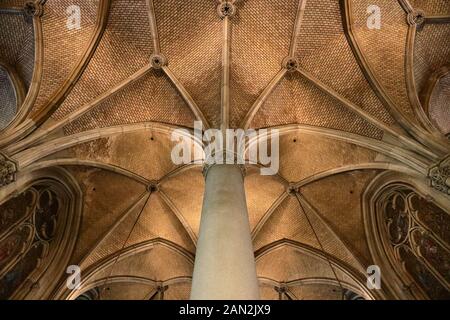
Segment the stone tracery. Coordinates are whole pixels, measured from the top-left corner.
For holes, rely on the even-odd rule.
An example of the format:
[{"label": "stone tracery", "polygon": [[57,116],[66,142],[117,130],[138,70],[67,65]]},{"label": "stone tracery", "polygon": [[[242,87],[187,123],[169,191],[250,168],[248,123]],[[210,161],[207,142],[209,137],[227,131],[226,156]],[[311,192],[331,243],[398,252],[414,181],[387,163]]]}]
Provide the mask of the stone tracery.
[{"label": "stone tracery", "polygon": [[[386,253],[386,257],[392,256],[394,268],[404,277],[407,273],[412,279],[412,283],[417,285],[432,299],[448,299],[450,283],[450,252],[449,248],[450,232],[450,215],[430,200],[424,198],[410,187],[406,186],[385,187],[378,198],[376,206],[381,225],[380,227],[381,237],[385,239],[384,245],[387,252],[392,251],[392,255]],[[409,287],[408,280],[404,280],[405,286]]]},{"label": "stone tracery", "polygon": [[67,196],[62,192],[63,188],[60,184],[50,181],[38,181],[23,191],[11,197],[0,205],[0,299],[4,299],[21,296],[28,291],[38,288],[47,289],[56,284],[38,283],[42,275],[48,267],[50,262],[57,256],[58,247],[62,246],[61,239],[68,236],[62,236],[61,232],[68,231],[63,224],[67,223],[67,214],[74,214],[70,210]]}]

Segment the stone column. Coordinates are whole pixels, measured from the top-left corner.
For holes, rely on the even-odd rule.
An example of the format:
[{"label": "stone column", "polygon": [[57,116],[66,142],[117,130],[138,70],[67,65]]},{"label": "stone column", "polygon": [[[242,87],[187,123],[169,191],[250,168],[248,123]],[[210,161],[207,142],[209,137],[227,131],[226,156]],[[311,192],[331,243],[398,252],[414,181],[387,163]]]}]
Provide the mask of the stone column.
[{"label": "stone column", "polygon": [[253,247],[252,243],[243,181],[244,175],[241,166],[224,164],[211,166],[205,170],[205,177],[206,181],[200,228],[200,233],[197,246],[191,295],[192,300],[208,300],[217,299],[232,300],[259,299],[259,287],[256,272]]}]

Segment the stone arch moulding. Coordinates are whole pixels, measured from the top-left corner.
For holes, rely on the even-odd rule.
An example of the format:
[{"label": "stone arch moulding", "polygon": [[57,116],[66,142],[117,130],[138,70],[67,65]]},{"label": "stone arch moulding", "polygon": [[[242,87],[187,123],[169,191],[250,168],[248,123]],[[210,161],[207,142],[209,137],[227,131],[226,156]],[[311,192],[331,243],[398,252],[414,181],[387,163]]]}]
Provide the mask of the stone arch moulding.
[{"label": "stone arch moulding", "polygon": [[[178,256],[185,261],[187,265],[193,267],[194,263],[194,256],[183,248],[172,242],[161,238],[157,238],[139,243],[123,249],[96,262],[92,265],[87,266],[84,270],[84,261],[81,261],[80,266],[84,271],[81,281],[79,290],[69,290],[64,283],[60,283],[59,287],[54,292],[51,298],[58,300],[74,300],[82,293],[96,287],[101,284],[105,284],[118,282],[129,281],[129,279],[134,279],[140,283],[144,282],[149,283],[149,279],[133,275],[119,276],[110,271],[114,271],[114,266],[119,263],[137,254],[151,251],[156,248],[163,248],[170,251]],[[186,275],[182,275],[172,278],[159,281],[165,285],[191,281],[191,277]],[[100,275],[106,272],[106,277]]]},{"label": "stone arch moulding", "polygon": [[349,290],[354,293],[360,296],[365,300],[374,300],[374,297],[366,294],[366,292],[360,289],[361,287],[345,281],[321,277],[304,278],[287,282],[279,282],[270,278],[258,277],[260,287],[266,286],[267,287],[273,288],[276,286],[285,289],[289,293],[291,288],[294,288],[298,286],[324,285],[339,287],[342,286],[345,290]]},{"label": "stone arch moulding", "polygon": [[[412,275],[407,272],[405,267],[405,263],[398,260],[397,255],[394,251],[392,243],[393,239],[389,236],[384,214],[381,210],[382,201],[394,192],[401,190],[408,190],[449,215],[450,209],[450,199],[435,190],[430,188],[426,181],[398,173],[388,171],[380,174],[369,184],[364,193],[362,199],[363,221],[369,248],[374,264],[379,266],[381,270],[382,287],[385,287],[390,294],[397,299],[430,299],[423,289],[419,286]],[[412,233],[419,230],[425,231],[425,235],[431,232],[434,237],[434,232],[427,226],[423,228],[417,224],[417,217],[418,213],[409,214],[410,209],[406,208],[401,210],[405,215],[409,221],[407,230],[405,233],[407,238],[401,242],[407,244],[413,236]],[[414,245],[417,250],[420,250],[415,242],[410,245]],[[448,243],[444,243],[444,249],[448,249]],[[425,261],[425,259],[419,261]]]},{"label": "stone arch moulding", "polygon": [[[345,276],[347,280],[342,279],[342,277],[339,277],[339,281],[330,278],[324,279],[320,276],[312,278],[298,279],[285,283],[286,285],[307,284],[341,284],[345,289],[349,289],[370,300],[385,300],[389,297],[383,288],[380,290],[369,290],[366,285],[366,278],[361,273],[325,252],[320,251],[320,250],[299,242],[287,239],[282,239],[261,248],[255,252],[255,258],[257,262],[263,257],[283,248],[288,248],[304,255],[315,258],[318,261],[327,265],[331,264],[332,268]],[[260,284],[280,284],[276,280],[263,277],[259,277]]]},{"label": "stone arch moulding", "polygon": [[[445,114],[439,119],[435,117],[436,115],[433,116],[433,107],[439,108],[439,105],[433,105],[433,102],[446,94],[445,92],[439,92],[440,85],[447,81],[448,84],[450,77],[450,64],[446,64],[448,65],[443,66],[431,75],[427,81],[424,88],[420,94],[420,99],[422,107],[424,112],[430,120],[431,124],[437,128],[440,132],[450,138],[450,132],[449,127],[445,125]],[[443,109],[445,108],[445,105],[442,105]],[[442,101],[446,98],[443,96]],[[443,110],[439,113],[443,114]]]},{"label": "stone arch moulding", "polygon": [[155,291],[151,291],[150,294],[154,294],[158,287],[159,286],[169,286],[186,283],[191,284],[193,278],[189,277],[178,277],[169,279],[165,281],[156,281],[148,278],[135,276],[112,276],[106,279],[105,278],[96,280],[87,284],[81,289],[77,291],[77,295],[71,295],[69,300],[73,300],[92,290],[98,289],[101,285],[107,285],[119,283],[134,283],[147,285],[154,288]]},{"label": "stone arch moulding", "polygon": [[[21,284],[17,287],[9,298],[16,299],[47,299],[58,284],[57,281],[65,272],[76,241],[79,228],[82,208],[82,193],[77,183],[66,170],[60,168],[44,169],[26,173],[19,176],[16,182],[13,183],[13,189],[6,187],[1,189],[0,196],[0,206],[15,198],[23,192],[32,188],[39,187],[52,192],[57,197],[59,205],[58,214],[58,222],[54,230],[54,235],[51,242],[46,246],[49,251],[44,259],[38,258],[35,268],[30,272],[26,276]],[[30,218],[37,225],[35,213],[33,208],[27,218],[13,222],[14,226],[4,232],[0,236],[0,242],[4,240],[13,232],[24,225],[31,225],[27,222]],[[11,271],[15,266],[14,264],[5,274]],[[4,211],[0,211],[0,216],[3,215]],[[36,240],[36,234],[32,235]]]},{"label": "stone arch moulding", "polygon": [[[7,99],[10,103],[0,106],[3,118],[0,122],[0,131],[4,130],[4,128],[8,127],[11,122],[15,118],[18,111],[22,105],[24,98],[26,94],[26,90],[24,85],[20,77],[14,69],[8,65],[4,64],[0,60],[0,78],[7,82],[1,84],[7,87],[3,93],[4,94],[7,92],[13,93],[8,96],[12,99]],[[4,109],[5,105],[9,105],[7,109]],[[2,100],[2,104],[6,101]]]},{"label": "stone arch moulding", "polygon": [[33,56],[34,63],[32,76],[29,88],[25,90],[23,82],[11,67],[3,64],[3,68],[8,68],[11,75],[13,75],[13,81],[15,85],[16,91],[18,91],[17,108],[14,116],[8,124],[1,130],[5,134],[9,134],[25,120],[37,98],[40,88],[40,81],[42,76],[43,56],[44,51],[43,32],[41,17],[41,15],[31,15],[31,21],[33,33],[34,57]]}]

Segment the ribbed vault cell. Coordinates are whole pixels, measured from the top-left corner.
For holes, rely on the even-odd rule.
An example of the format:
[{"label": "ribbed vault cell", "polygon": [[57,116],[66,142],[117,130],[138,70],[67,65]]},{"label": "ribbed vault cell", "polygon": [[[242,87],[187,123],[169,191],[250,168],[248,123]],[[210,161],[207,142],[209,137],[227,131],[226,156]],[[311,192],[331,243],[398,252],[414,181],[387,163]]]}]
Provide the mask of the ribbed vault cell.
[{"label": "ribbed vault cell", "polygon": [[14,116],[16,112],[16,99],[14,87],[8,74],[6,70],[0,67],[0,130],[4,128],[11,121]]},{"label": "ribbed vault cell", "polygon": [[[386,109],[382,105],[372,90],[359,67],[344,33],[343,21],[339,3],[339,1],[331,0],[324,1],[307,1],[304,15],[299,34],[297,39],[298,43],[298,47],[295,54],[298,57],[300,65],[311,73],[320,80],[376,118],[388,124],[392,124],[393,120]],[[340,64],[335,62],[340,60]]]},{"label": "ribbed vault cell", "polygon": [[[33,74],[35,45],[34,37],[33,24],[26,22],[20,11],[10,11],[0,12],[0,116],[0,130],[4,129],[13,118],[21,104],[30,86]],[[20,6],[20,1],[13,1],[3,4],[2,0],[3,5]]]},{"label": "ribbed vault cell", "polygon": [[10,68],[15,70],[27,90],[31,83],[35,59],[34,58],[35,45],[34,37],[33,24],[25,21],[22,14],[16,13],[0,13],[0,64],[6,65]]},{"label": "ribbed vault cell", "polygon": [[[433,25],[425,25],[422,31],[416,33],[416,36],[414,50],[414,73],[417,92],[420,94],[425,89],[428,79],[441,68],[450,62],[450,44],[448,40],[450,37],[450,24],[435,24]],[[433,43],[434,45],[429,45]]]},{"label": "ribbed vault cell", "polygon": [[429,114],[431,119],[444,134],[449,135],[450,133],[450,73],[448,75],[440,79],[436,85],[431,96],[429,108]]},{"label": "ribbed vault cell", "polygon": [[[406,13],[402,8],[398,1],[384,0],[363,0],[359,1],[351,1],[352,7],[351,15],[354,20],[354,29],[355,39],[371,70],[382,86],[384,91],[391,96],[397,107],[405,116],[415,122],[413,111],[409,103],[406,84],[405,65],[406,56],[404,53],[406,49],[408,30],[408,25],[406,22]],[[376,32],[367,28],[367,8],[371,5],[377,5],[381,10],[383,19],[382,22],[382,28]]]},{"label": "ribbed vault cell", "polygon": [[[89,46],[92,37],[96,29],[97,17],[97,12],[100,1],[64,0],[46,1],[44,11],[41,21],[43,52],[42,67],[42,76],[39,93],[36,101],[32,109],[32,114],[36,114],[40,110],[47,104],[51,102],[53,96],[57,91],[71,75],[78,62]],[[81,14],[81,29],[69,29],[67,26],[68,16],[66,12],[67,8],[72,5],[79,6]]]},{"label": "ribbed vault cell", "polygon": [[151,281],[146,281],[139,278],[133,278],[132,277],[125,279],[115,279],[117,282],[108,283],[85,292],[78,297],[77,300],[185,300],[189,299],[190,287],[190,283],[179,283],[163,286],[159,286]]},{"label": "ribbed vault cell", "polygon": [[[361,282],[350,273],[341,269],[336,263],[329,264],[325,258],[316,254],[307,247],[298,246],[295,244],[290,244],[284,243],[267,250],[261,254],[257,254],[257,268],[258,276],[263,288],[269,285],[282,287],[293,293],[293,299],[310,299],[315,295],[305,288],[311,285],[316,287],[326,285],[330,292],[322,292],[323,296],[322,299],[338,299],[342,298],[342,292],[341,288],[353,288],[359,291],[365,290]],[[263,298],[276,298],[265,295],[268,294],[262,290]]]},{"label": "ribbed vault cell", "polygon": [[446,15],[450,14],[450,2],[447,0],[410,0],[411,5],[415,8],[419,8],[423,10],[427,15],[431,16]]}]

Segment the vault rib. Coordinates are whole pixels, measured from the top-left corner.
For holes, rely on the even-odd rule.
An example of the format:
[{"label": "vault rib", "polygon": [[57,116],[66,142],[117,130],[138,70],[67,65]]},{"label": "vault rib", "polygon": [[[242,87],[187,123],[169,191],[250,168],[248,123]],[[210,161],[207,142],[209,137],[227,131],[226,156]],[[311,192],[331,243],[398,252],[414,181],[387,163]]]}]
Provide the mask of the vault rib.
[{"label": "vault rib", "polygon": [[[0,146],[8,144],[15,140],[22,138],[37,128],[48,119],[64,100],[74,87],[91,60],[102,38],[107,25],[110,6],[110,1],[104,0],[100,0],[98,8],[96,27],[86,49],[69,76],[43,107],[32,117],[23,121],[30,111],[38,95],[43,68],[42,64],[43,54],[43,45],[42,24],[39,16],[33,19],[36,45],[35,60],[36,64],[30,89],[22,107],[16,117],[10,125],[15,131],[0,140]],[[46,1],[41,1],[42,6]]]},{"label": "vault rib", "polygon": [[260,283],[271,286],[278,286],[284,284],[288,288],[299,286],[315,284],[322,284],[338,286],[340,282],[345,288],[357,293],[367,299],[375,300],[377,297],[369,293],[369,290],[362,290],[363,282],[365,281],[354,281],[354,283],[341,279],[338,280],[327,277],[320,276],[318,277],[307,277],[299,278],[285,282],[280,282],[274,279],[266,277],[258,277]]},{"label": "vault rib", "polygon": [[[181,257],[190,265],[194,265],[194,255],[183,247],[169,240],[159,237],[148,240],[125,247],[110,254],[98,260],[94,261],[89,265],[82,265],[88,260],[89,256],[86,256],[80,264],[86,271],[81,284],[82,286],[87,283],[92,283],[91,281],[101,272],[106,271],[110,268],[114,268],[115,263],[131,256],[160,246],[170,250]],[[71,299],[75,291],[68,290],[64,280],[64,285],[60,286],[55,295],[67,299]],[[191,277],[187,276],[176,276],[164,280],[163,284],[175,284],[190,281]],[[95,286],[106,283],[117,276],[111,273],[94,281]],[[145,279],[142,276],[141,279]]]},{"label": "vault rib", "polygon": [[295,57],[295,53],[297,50],[298,40],[298,36],[300,33],[301,28],[307,0],[299,0],[298,7],[295,24],[293,31],[290,48],[289,51],[289,56],[293,57],[294,55]]},{"label": "vault rib", "polygon": [[115,222],[112,225],[99,239],[94,245],[84,256],[80,261],[80,265],[84,264],[95,250],[100,247],[100,246],[114,231],[137,207],[145,200],[145,204],[146,203],[149,195],[148,192],[145,192],[140,195],[138,199],[132,203],[129,207],[125,209]]},{"label": "vault rib", "polygon": [[221,91],[221,129],[224,130],[229,128],[230,119],[230,63],[231,59],[230,55],[231,51],[231,24],[228,16],[225,16],[223,20],[223,31],[222,54],[222,68]]},{"label": "vault rib", "polygon": [[436,135],[440,134],[438,130],[432,124],[430,120],[426,115],[419,99],[415,78],[414,71],[414,63],[415,43],[417,28],[414,24],[408,27],[408,32],[406,42],[405,68],[406,78],[406,89],[409,101],[415,114],[422,125],[430,132]]},{"label": "vault rib", "polygon": [[[413,169],[422,174],[427,175],[428,169],[433,162],[430,160],[426,159],[415,153],[401,147],[393,145],[384,141],[381,141],[365,137],[355,134],[339,130],[303,124],[290,124],[286,125],[268,127],[265,129],[278,129],[281,136],[294,132],[301,132],[303,133],[319,135],[340,141],[342,141],[364,147],[370,150],[373,150],[399,161],[409,166]],[[248,150],[249,146],[259,139],[267,139],[267,134],[264,135],[260,134],[258,138],[254,139],[250,139],[246,146],[246,151]]]},{"label": "vault rib", "polygon": [[90,62],[102,38],[107,25],[110,6],[110,1],[104,0],[100,0],[98,8],[97,20],[96,27],[87,47],[80,59],[68,78],[67,78],[63,84],[47,103],[33,117],[33,121],[40,125],[55,111],[71,91]]},{"label": "vault rib", "polygon": [[260,231],[264,226],[268,220],[272,215],[280,206],[288,196],[289,195],[287,192],[283,192],[272,204],[268,210],[266,211],[252,231],[252,241],[254,241],[258,235]]},{"label": "vault rib", "polygon": [[[315,218],[319,220],[321,224],[323,224],[328,231],[340,241],[344,246],[352,257],[354,259],[358,262],[360,268],[364,270],[363,266],[365,265],[354,253],[347,244],[321,216],[316,208],[312,206],[310,202],[299,192],[296,192],[295,195],[298,200],[300,204],[300,209],[303,211],[307,210],[312,213],[315,217]],[[324,253],[325,252],[325,248],[323,248]],[[307,214],[306,212],[303,214]],[[330,255],[332,255],[331,252]]]},{"label": "vault rib", "polygon": [[[87,282],[90,281],[93,274],[103,271],[113,266],[116,260],[122,260],[136,254],[158,246],[164,247],[183,257],[190,265],[194,265],[194,255],[183,247],[169,240],[159,237],[151,239],[125,247],[112,253],[98,261],[96,261],[87,267],[86,275],[83,280]],[[190,278],[186,276],[178,276],[165,280],[164,282],[178,283]],[[104,282],[105,278],[110,280],[111,276],[107,276],[102,279],[98,279]],[[63,290],[67,290],[66,286],[64,286]],[[88,259],[84,259],[82,263],[83,263]]]},{"label": "vault rib", "polygon": [[136,173],[121,167],[111,164],[103,162],[88,160],[83,160],[76,158],[63,158],[59,159],[55,159],[37,162],[27,168],[32,171],[53,166],[86,166],[103,169],[111,172],[116,173],[131,179],[146,186],[149,185],[150,181],[144,177]]},{"label": "vault rib", "polygon": [[433,136],[431,136],[413,122],[409,121],[399,110],[392,99],[387,93],[375,74],[372,69],[365,54],[361,50],[359,43],[355,35],[352,10],[352,2],[348,0],[341,0],[341,9],[344,20],[343,27],[348,42],[359,66],[373,90],[382,103],[401,127],[423,145],[418,148],[422,152],[426,149],[422,146],[430,146],[433,151],[426,152],[431,155],[430,159],[436,160],[447,152],[448,148],[448,142],[438,139]]},{"label": "vault rib", "polygon": [[297,67],[297,71],[305,78],[329,96],[343,104],[348,110],[359,116],[384,132],[398,138],[404,144],[411,147],[416,150],[420,150],[425,156],[433,158],[434,154],[424,147],[418,143],[400,134],[396,131],[392,129],[384,123],[380,121],[366,112],[361,108],[350,101],[323,83],[317,78],[307,71],[300,67]]},{"label": "vault rib", "polygon": [[159,182],[161,184],[170,179],[171,178],[175,177],[180,174],[190,169],[197,167],[202,167],[202,164],[190,163],[192,164],[188,164],[182,165],[173,170],[162,177]]},{"label": "vault rib", "polygon": [[[46,156],[82,143],[96,140],[100,138],[118,135],[125,133],[129,133],[146,130],[150,130],[170,136],[174,129],[183,128],[183,127],[156,122],[145,122],[141,123],[122,125],[111,127],[99,128],[55,139],[42,144],[17,153],[13,158],[15,158],[20,162],[19,167],[23,168],[28,166],[34,162]],[[191,135],[187,133],[187,137],[191,137]]]},{"label": "vault rib", "polygon": [[159,188],[158,193],[163,201],[170,209],[179,221],[181,223],[192,242],[194,247],[196,247],[197,239],[197,237],[191,227],[186,220],[182,214],[170,198],[160,189]]},{"label": "vault rib", "polygon": [[167,76],[178,91],[183,99],[189,107],[192,112],[197,120],[202,121],[204,128],[209,129],[210,125],[206,118],[192,97],[189,93],[184,87],[171,70],[166,64],[162,69]]},{"label": "vault rib", "polygon": [[[169,134],[176,127],[154,122],[147,122],[138,124],[118,126],[92,130],[70,136],[59,138],[19,153],[14,158],[18,163],[19,167],[24,168],[46,156],[78,144],[114,135],[149,129],[165,134]],[[384,142],[363,137],[353,134],[336,130],[306,125],[293,124],[284,126],[270,127],[280,130],[280,135],[284,135],[292,132],[302,132],[316,134],[365,147],[376,151],[398,160],[409,166],[416,171],[426,175],[431,162],[426,161],[415,154]]]},{"label": "vault rib", "polygon": [[399,3],[405,12],[408,14],[414,11],[414,9],[412,5],[410,4],[409,0],[398,0]]},{"label": "vault rib", "polygon": [[[34,39],[35,52],[34,56],[35,64],[33,70],[33,74],[30,86],[22,104],[18,109],[14,118],[3,132],[0,141],[0,147],[10,144],[14,140],[18,140],[31,132],[31,131],[36,129],[35,123],[30,119],[26,119],[37,98],[41,84],[40,78],[41,79],[43,71],[43,63],[42,65],[44,49],[43,29],[40,17],[36,17],[33,21]],[[11,132],[12,128],[15,130]]]},{"label": "vault rib", "polygon": [[450,22],[450,15],[444,15],[442,16],[433,16],[425,17],[425,24],[449,24]]},{"label": "vault rib", "polygon": [[398,165],[386,162],[373,162],[369,163],[354,164],[335,168],[323,171],[309,176],[293,184],[292,187],[297,189],[325,178],[335,175],[351,171],[360,170],[367,170],[374,169],[395,171],[410,174],[408,175],[420,177],[420,173],[400,164]]},{"label": "vault rib", "polygon": [[10,6],[3,3],[0,3],[0,14],[8,13],[13,14],[23,14],[23,8],[14,6]]},{"label": "vault rib", "polygon": [[[279,172],[272,176],[277,178],[281,181],[279,181],[283,186],[287,188],[289,185],[289,183],[285,177],[283,177]],[[245,166],[250,167],[254,167],[259,169],[268,167],[259,163],[250,163]]]},{"label": "vault rib", "polygon": [[148,12],[150,26],[151,28],[151,34],[153,43],[154,51],[155,55],[160,53],[160,43],[159,38],[155,13],[153,0],[146,0]]},{"label": "vault rib", "polygon": [[[294,240],[284,238],[266,245],[255,252],[255,259],[257,262],[264,257],[276,251],[286,247],[311,256],[316,258],[325,263],[331,265],[331,270],[338,270],[341,274],[333,279],[334,278],[323,278],[329,280],[334,280],[336,284],[345,284],[350,279],[357,284],[361,284],[361,288],[365,287],[366,276],[358,270],[344,262],[335,256],[314,247]],[[263,280],[273,281],[271,278],[262,278]],[[373,297],[369,290],[367,290],[367,295]],[[314,279],[310,277],[303,278],[304,279]],[[285,283],[290,283],[291,281]]]},{"label": "vault rib", "polygon": [[261,107],[265,102],[276,87],[284,77],[288,69],[282,68],[271,81],[263,91],[254,103],[244,119],[241,126],[244,130],[248,130],[255,116]]},{"label": "vault rib", "polygon": [[255,260],[258,262],[260,259],[269,254],[284,247],[292,248],[299,251],[303,253],[309,254],[325,262],[329,261],[335,267],[346,274],[349,278],[353,279],[356,283],[360,283],[360,279],[357,275],[361,273],[359,271],[345,263],[338,258],[334,256],[315,247],[293,240],[284,238],[268,244],[261,248],[255,251]]}]

